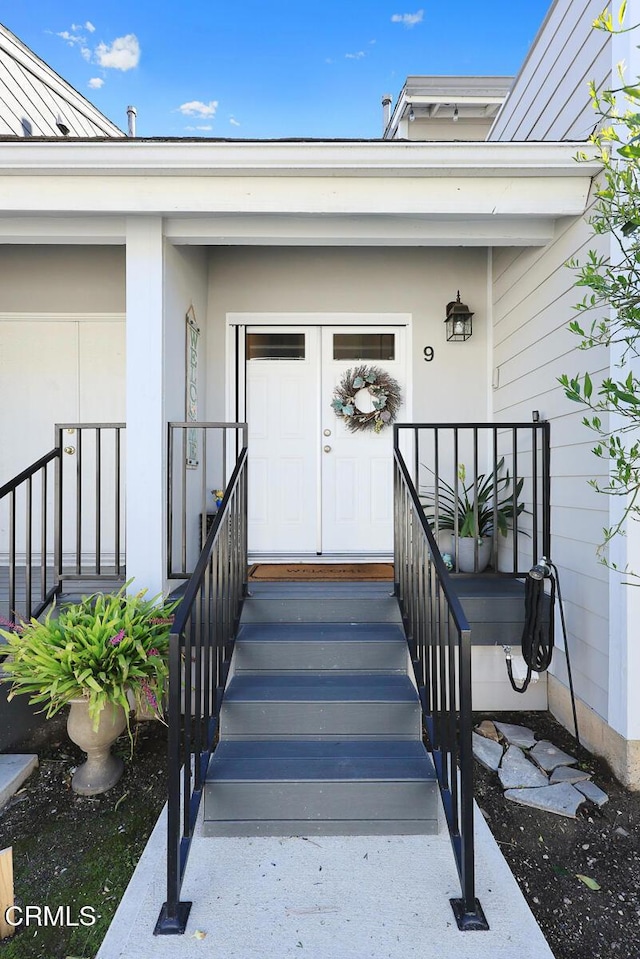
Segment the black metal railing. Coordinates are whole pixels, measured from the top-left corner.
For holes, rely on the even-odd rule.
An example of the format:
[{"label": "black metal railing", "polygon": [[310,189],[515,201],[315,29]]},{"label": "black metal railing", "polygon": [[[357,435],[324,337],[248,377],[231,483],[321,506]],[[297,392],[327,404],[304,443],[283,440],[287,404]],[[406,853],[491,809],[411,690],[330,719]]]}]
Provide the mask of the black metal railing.
[{"label": "black metal railing", "polygon": [[59,461],[60,448],[54,448],[0,488],[0,576],[4,581],[0,589],[0,610],[2,619],[10,623],[18,619],[37,618],[51,601],[58,588],[58,582],[53,563],[56,525],[55,508],[56,467]]},{"label": "black metal railing", "polygon": [[246,425],[241,423],[207,422],[187,422],[168,423],[167,547],[167,578],[172,579],[187,579],[191,576],[203,545],[217,512],[215,490],[224,491],[228,478],[236,463],[240,450],[246,446]]},{"label": "black metal railing", "polygon": [[124,458],[122,439],[123,424],[76,424],[56,424],[55,447],[0,488],[0,616],[9,620],[38,617],[62,588],[63,581],[69,579],[125,579],[124,531]]},{"label": "black metal railing", "polygon": [[450,554],[454,572],[479,572],[487,561],[492,571],[521,578],[540,557],[550,555],[550,423],[536,419],[530,423],[467,424],[439,423],[398,424],[398,443],[441,552]]},{"label": "black metal railing", "polygon": [[433,757],[463,895],[451,902],[460,929],[487,929],[488,925],[475,894],[471,671],[471,630],[428,522],[416,488],[399,446],[399,426],[394,426],[394,549],[395,589],[401,609],[422,706],[426,735]]},{"label": "black metal railing", "polygon": [[214,517],[202,550],[177,612],[170,637],[168,714],[169,744],[167,845],[167,897],[153,932],[163,935],[184,933],[191,903],[180,901],[180,893],[209,760],[216,743],[218,723],[237,626],[246,589],[247,559],[247,451],[245,442],[226,488],[222,502]]},{"label": "black metal railing", "polygon": [[123,439],[124,423],[69,423],[56,425],[56,444],[59,451],[59,477],[57,489],[57,515],[61,518],[56,539],[56,568],[62,581],[103,578],[125,580],[125,453]]}]

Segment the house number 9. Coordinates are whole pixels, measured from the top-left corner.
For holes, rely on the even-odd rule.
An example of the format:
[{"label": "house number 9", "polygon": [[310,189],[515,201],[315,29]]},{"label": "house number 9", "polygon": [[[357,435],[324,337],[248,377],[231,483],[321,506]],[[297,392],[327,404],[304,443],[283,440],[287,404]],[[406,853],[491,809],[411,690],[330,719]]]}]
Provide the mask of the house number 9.
[{"label": "house number 9", "polygon": [[426,346],[423,351],[424,355],[425,362],[431,362],[434,358],[434,348],[431,346]]}]

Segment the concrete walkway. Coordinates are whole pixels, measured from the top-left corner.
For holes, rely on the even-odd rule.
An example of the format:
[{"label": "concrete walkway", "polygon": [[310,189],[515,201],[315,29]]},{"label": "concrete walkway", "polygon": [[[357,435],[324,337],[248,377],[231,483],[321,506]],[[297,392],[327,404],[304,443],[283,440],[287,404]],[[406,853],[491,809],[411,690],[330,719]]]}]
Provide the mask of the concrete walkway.
[{"label": "concrete walkway", "polygon": [[477,893],[491,927],[488,932],[459,932],[448,901],[461,894],[448,835],[385,837],[205,838],[195,833],[181,898],[194,901],[185,936],[154,937],[152,932],[165,895],[165,813],[160,817],[96,959],[173,959],[286,959],[290,957],[314,959],[554,959],[551,952],[480,812],[476,809]]}]

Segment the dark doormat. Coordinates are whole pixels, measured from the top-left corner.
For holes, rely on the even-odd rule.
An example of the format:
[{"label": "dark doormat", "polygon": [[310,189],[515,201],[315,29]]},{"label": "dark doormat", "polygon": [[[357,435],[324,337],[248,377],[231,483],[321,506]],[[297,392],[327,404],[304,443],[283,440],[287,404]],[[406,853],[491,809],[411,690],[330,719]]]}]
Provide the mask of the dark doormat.
[{"label": "dark doormat", "polygon": [[274,581],[335,581],[339,582],[360,581],[393,581],[393,563],[348,563],[342,564],[270,563],[258,563],[249,568],[249,580]]}]

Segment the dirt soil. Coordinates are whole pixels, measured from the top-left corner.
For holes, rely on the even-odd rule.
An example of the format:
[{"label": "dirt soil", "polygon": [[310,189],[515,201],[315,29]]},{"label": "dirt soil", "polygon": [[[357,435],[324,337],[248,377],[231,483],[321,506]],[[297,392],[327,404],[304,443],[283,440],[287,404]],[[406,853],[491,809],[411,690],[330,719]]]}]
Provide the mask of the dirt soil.
[{"label": "dirt soil", "polygon": [[[473,720],[492,719],[526,726],[533,730],[537,739],[547,739],[580,760],[579,767],[593,774],[592,781],[609,795],[609,802],[600,808],[585,802],[574,819],[521,806],[505,799],[497,775],[475,762],[476,799],[554,954],[557,959],[640,959],[640,793],[627,791],[613,776],[607,765],[576,745],[575,739],[547,713],[477,714]],[[583,879],[594,881],[599,888],[590,888]]]},{"label": "dirt soil", "polygon": [[[139,724],[134,759],[130,760],[128,738],[122,737],[115,748],[126,761],[125,775],[118,785],[99,798],[77,797],[70,788],[71,773],[82,757],[66,736],[63,716],[42,724],[38,739],[19,744],[12,752],[37,751],[41,765],[0,814],[0,848],[13,845],[16,899],[18,905],[69,906],[73,920],[82,906],[93,906],[98,917],[96,925],[20,929],[13,938],[0,943],[0,959],[93,959],[165,800],[166,730],[157,722]],[[605,764],[576,747],[573,738],[546,713],[476,714],[475,721],[490,718],[529,726],[539,739],[547,738],[576,757],[611,798],[601,810],[589,805],[575,820],[522,807],[505,800],[496,775],[475,764],[477,800],[557,959],[640,959],[640,793],[629,793],[614,779]],[[592,890],[579,876],[593,880],[600,888]]]},{"label": "dirt soil", "polygon": [[19,928],[14,937],[0,942],[0,959],[94,959],[132,873],[166,799],[166,729],[160,722],[145,722],[135,725],[136,746],[132,760],[128,735],[121,736],[113,750],[125,760],[125,773],[118,784],[100,797],[79,797],[71,791],[70,782],[73,769],[85,757],[66,736],[66,713],[42,724],[37,735],[12,747],[11,753],[37,752],[40,765],[0,814],[0,850],[12,845],[16,905],[49,906],[54,915],[58,906],[69,907],[63,916],[78,924],[81,907],[93,907],[97,920],[94,925],[34,926]]}]

